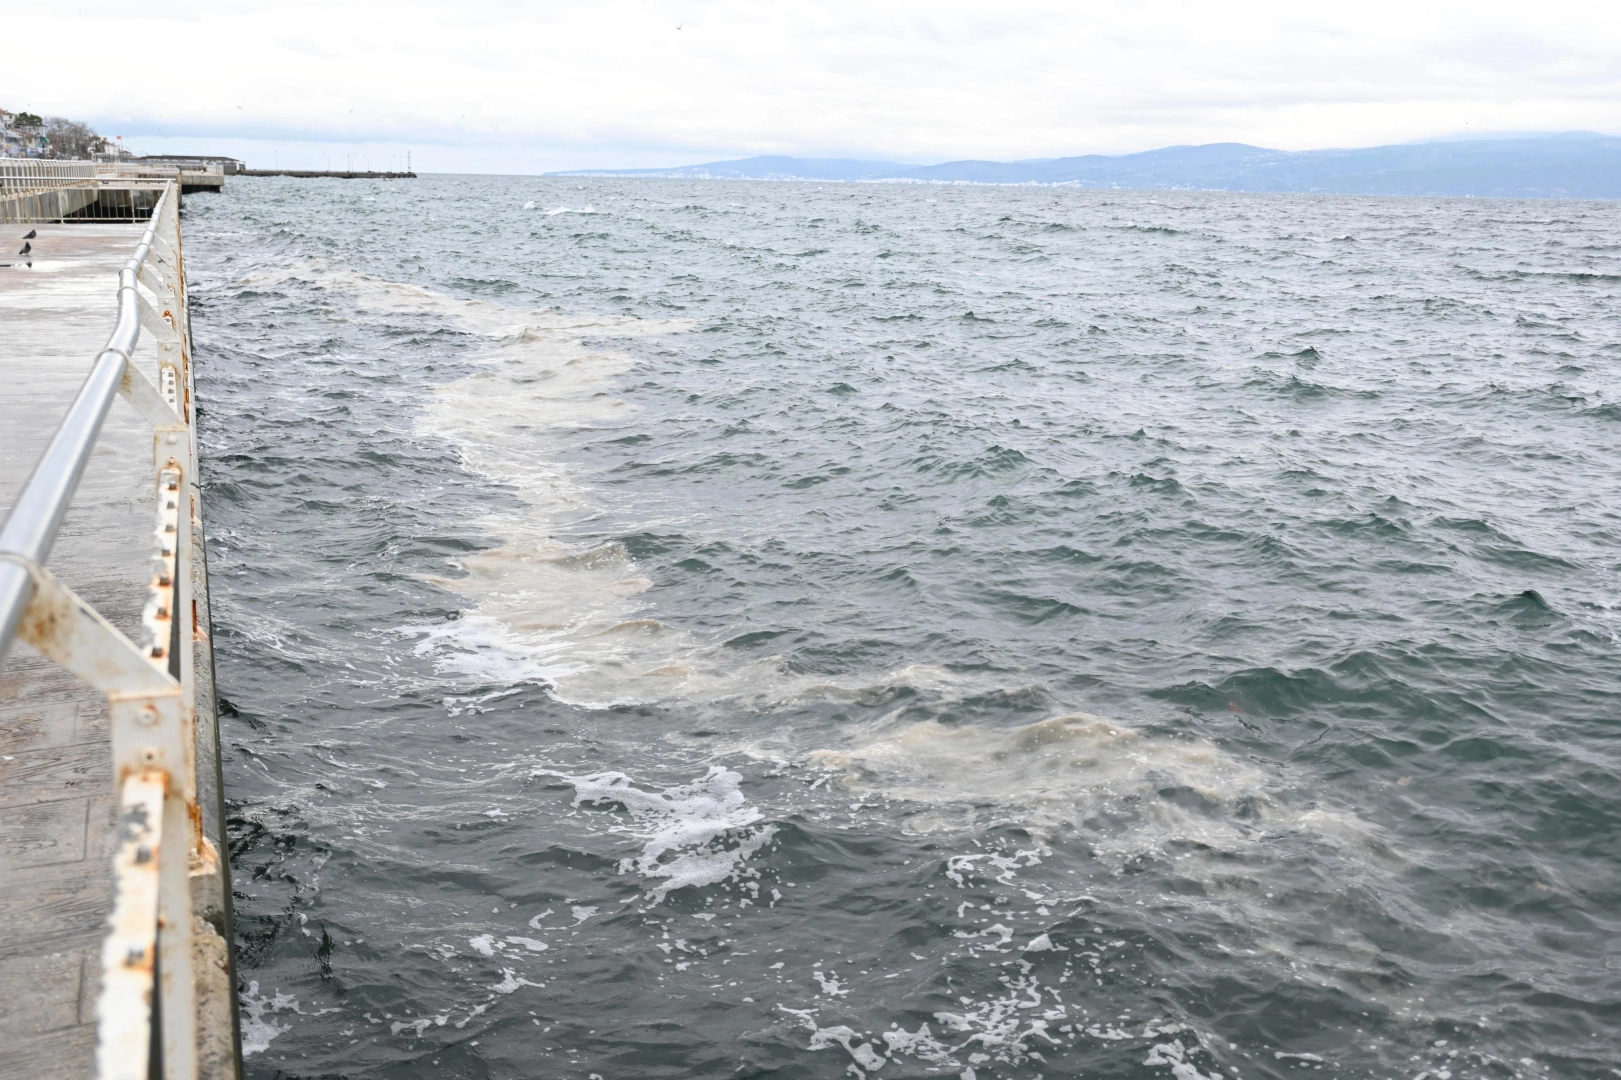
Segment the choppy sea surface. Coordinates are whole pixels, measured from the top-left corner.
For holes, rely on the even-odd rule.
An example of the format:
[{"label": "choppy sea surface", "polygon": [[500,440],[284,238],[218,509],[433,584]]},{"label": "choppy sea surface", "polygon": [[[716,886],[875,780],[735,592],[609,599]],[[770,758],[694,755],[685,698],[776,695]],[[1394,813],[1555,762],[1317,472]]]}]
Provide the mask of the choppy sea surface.
[{"label": "choppy sea surface", "polygon": [[1621,204],[1088,191],[1018,188],[427,177],[402,183],[238,179],[186,207],[247,1063],[251,1077],[726,1077],[1521,1078],[1621,1076]]}]

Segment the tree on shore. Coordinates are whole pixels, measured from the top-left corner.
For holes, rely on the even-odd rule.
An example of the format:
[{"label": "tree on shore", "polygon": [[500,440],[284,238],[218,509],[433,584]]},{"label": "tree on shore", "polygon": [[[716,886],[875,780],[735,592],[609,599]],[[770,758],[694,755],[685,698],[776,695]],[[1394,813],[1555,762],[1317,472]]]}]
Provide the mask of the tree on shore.
[{"label": "tree on shore", "polygon": [[52,117],[45,121],[45,135],[49,143],[49,155],[54,158],[75,159],[89,159],[93,154],[108,152],[108,141],[85,124],[62,117]]}]

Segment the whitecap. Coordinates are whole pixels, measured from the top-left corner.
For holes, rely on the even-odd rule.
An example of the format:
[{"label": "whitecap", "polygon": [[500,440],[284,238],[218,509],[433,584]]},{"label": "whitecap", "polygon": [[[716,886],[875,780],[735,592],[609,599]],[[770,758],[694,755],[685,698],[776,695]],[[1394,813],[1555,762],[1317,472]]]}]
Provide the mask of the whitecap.
[{"label": "whitecap", "polygon": [[284,1011],[302,1014],[296,997],[277,992],[268,998],[261,996],[259,983],[255,980],[249,982],[247,990],[239,994],[241,1047],[244,1058],[266,1050],[273,1039],[291,1029],[292,1025],[277,1023],[273,1016]]},{"label": "whitecap", "polygon": [[635,872],[654,883],[648,892],[656,904],[674,890],[687,887],[699,888],[749,874],[744,863],[775,835],[775,825],[759,825],[762,814],[746,800],[740,789],[741,775],[716,765],[694,782],[651,792],[637,787],[626,774],[614,772],[578,777],[538,770],[541,774],[559,776],[575,788],[575,805],[621,805],[631,820],[615,830],[644,839],[641,855],[621,861],[620,873]]}]

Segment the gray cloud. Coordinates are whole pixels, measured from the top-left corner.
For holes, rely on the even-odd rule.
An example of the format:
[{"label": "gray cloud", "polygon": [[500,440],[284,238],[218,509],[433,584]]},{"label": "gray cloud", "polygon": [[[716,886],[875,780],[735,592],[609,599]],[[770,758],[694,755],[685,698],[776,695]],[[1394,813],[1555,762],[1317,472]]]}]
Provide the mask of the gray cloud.
[{"label": "gray cloud", "polygon": [[1127,2],[780,2],[634,0],[367,4],[310,2],[172,5],[149,11],[97,0],[68,9],[9,1],[2,4],[12,41],[64,42],[99,62],[63,64],[58,49],[11,50],[0,78],[0,104],[86,117],[147,137],[421,146],[449,167],[628,165],[757,152],[880,155],[918,161],[1133,151],[1172,143],[1235,140],[1285,148],[1372,144],[1465,130],[1611,128],[1621,94],[1621,6],[1555,0],[1529,5],[1371,1],[1352,4]]}]

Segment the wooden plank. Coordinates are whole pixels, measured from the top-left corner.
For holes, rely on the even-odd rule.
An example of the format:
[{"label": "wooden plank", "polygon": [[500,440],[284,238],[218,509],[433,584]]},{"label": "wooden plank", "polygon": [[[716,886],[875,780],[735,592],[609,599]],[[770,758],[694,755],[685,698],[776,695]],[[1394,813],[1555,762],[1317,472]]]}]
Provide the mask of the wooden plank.
[{"label": "wooden plank", "polygon": [[14,755],[22,751],[65,745],[75,741],[78,724],[79,702],[72,700],[48,700],[32,702],[21,708],[0,709],[0,755]]},{"label": "wooden plank", "polygon": [[112,794],[109,783],[109,792],[90,798],[87,816],[87,834],[85,857],[95,864],[91,871],[99,873],[101,868],[110,867],[117,845],[117,798]]},{"label": "wooden plank", "polygon": [[82,1080],[94,1076],[95,1029],[93,1025],[80,1025],[34,1035],[12,1035],[4,1040],[4,1053],[0,1055],[0,1080]]},{"label": "wooden plank", "polygon": [[95,947],[85,951],[83,972],[81,978],[78,1015],[78,1023],[84,1025],[95,1025],[97,1017],[97,1007],[101,978],[100,960],[101,956],[100,940]]},{"label": "wooden plank", "polygon": [[112,905],[111,867],[96,860],[85,860],[75,863],[19,868],[8,871],[0,881],[0,924],[6,927],[0,955],[13,956],[100,947]]},{"label": "wooden plank", "polygon": [[0,757],[0,809],[104,793],[112,787],[112,780],[109,748],[103,743],[77,743],[62,747],[52,747],[9,755],[9,761]]},{"label": "wooden plank", "polygon": [[38,706],[82,700],[89,689],[75,677],[44,658],[25,643],[14,644],[12,653],[7,660],[4,672],[0,674],[0,701],[12,708],[25,704]]},{"label": "wooden plank", "polygon": [[86,851],[86,824],[89,799],[78,798],[20,805],[0,816],[0,873],[21,867],[83,861]]},{"label": "wooden plank", "polygon": [[84,949],[46,955],[0,958],[0,1029],[16,1035],[33,1035],[81,1024],[81,997],[86,956]]}]

